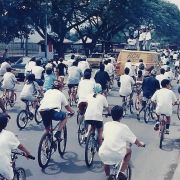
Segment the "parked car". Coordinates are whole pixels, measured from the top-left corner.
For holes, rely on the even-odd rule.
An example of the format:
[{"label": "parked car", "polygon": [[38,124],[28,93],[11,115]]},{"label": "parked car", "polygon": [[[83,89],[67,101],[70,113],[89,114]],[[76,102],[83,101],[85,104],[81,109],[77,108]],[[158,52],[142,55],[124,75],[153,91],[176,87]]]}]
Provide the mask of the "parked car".
[{"label": "parked car", "polygon": [[99,67],[100,63],[103,62],[104,56],[104,54],[102,53],[95,53],[91,54],[92,55],[88,58],[87,59],[87,60],[91,67]]},{"label": "parked car", "polygon": [[12,65],[12,67],[14,70],[15,75],[17,79],[19,79],[23,80],[25,77],[25,73],[24,75],[25,69],[25,67],[28,62],[29,62],[32,57],[24,56],[25,57],[21,57],[17,62],[14,62],[16,63]]}]

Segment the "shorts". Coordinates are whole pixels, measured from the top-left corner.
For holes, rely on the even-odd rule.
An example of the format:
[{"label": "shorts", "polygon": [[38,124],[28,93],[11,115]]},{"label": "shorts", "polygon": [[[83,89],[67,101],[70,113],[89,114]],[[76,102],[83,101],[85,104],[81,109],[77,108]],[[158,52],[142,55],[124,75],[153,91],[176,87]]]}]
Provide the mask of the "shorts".
[{"label": "shorts", "polygon": [[33,96],[22,96],[19,98],[23,101],[28,101],[32,102],[36,101],[37,98]]},{"label": "shorts", "polygon": [[99,129],[102,128],[103,128],[103,121],[91,120],[85,120],[86,123],[89,124],[95,128]]},{"label": "shorts", "polygon": [[80,115],[84,115],[86,111],[87,105],[88,105],[87,102],[80,102],[78,105],[78,107]]},{"label": "shorts", "polygon": [[70,89],[74,87],[78,87],[79,84],[68,84],[68,88]]},{"label": "shorts", "polygon": [[51,124],[52,120],[59,121],[63,121],[66,117],[66,113],[61,111],[60,112],[56,111],[53,109],[54,110],[40,111],[40,112],[44,126],[46,127],[44,128],[49,128]]},{"label": "shorts", "polygon": [[42,79],[37,79],[35,80],[39,86],[43,86],[44,82]]}]

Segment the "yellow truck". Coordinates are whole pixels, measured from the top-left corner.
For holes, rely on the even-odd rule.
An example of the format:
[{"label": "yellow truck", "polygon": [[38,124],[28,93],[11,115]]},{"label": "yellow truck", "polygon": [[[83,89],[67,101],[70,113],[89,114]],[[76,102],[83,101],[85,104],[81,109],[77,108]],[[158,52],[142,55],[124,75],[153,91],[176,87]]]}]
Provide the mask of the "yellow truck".
[{"label": "yellow truck", "polygon": [[118,57],[116,67],[116,73],[117,75],[121,75],[124,74],[124,67],[127,60],[131,60],[132,64],[134,65],[139,62],[140,59],[142,59],[144,64],[146,68],[153,66],[152,65],[156,67],[156,68],[160,66],[160,57],[159,53],[151,51],[144,51],[128,50],[121,50],[121,51]]}]

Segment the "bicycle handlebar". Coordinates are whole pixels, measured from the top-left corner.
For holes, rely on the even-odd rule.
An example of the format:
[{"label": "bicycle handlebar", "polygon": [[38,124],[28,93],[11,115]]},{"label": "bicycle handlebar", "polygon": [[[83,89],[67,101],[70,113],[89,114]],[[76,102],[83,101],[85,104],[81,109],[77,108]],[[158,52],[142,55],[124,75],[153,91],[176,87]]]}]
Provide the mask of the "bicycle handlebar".
[{"label": "bicycle handlebar", "polygon": [[[24,156],[25,158],[26,154],[23,152],[13,151],[11,152],[13,155],[17,155]],[[35,157],[31,155],[29,155],[26,157],[32,160],[35,160]]]}]

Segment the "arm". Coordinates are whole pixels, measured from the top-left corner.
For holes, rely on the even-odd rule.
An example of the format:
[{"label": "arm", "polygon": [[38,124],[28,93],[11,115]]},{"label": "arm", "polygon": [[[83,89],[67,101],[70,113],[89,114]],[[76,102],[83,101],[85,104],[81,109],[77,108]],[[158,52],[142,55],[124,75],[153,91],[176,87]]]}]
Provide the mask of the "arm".
[{"label": "arm", "polygon": [[137,139],[136,138],[135,144],[139,147],[145,147],[145,144],[142,142],[141,142]]},{"label": "arm", "polygon": [[75,113],[73,109],[68,105],[66,105],[65,108],[67,111],[73,114]]},{"label": "arm", "polygon": [[19,149],[24,152],[25,152],[25,156],[28,157],[30,155],[31,155],[29,151],[21,144],[18,146],[18,150]]}]

